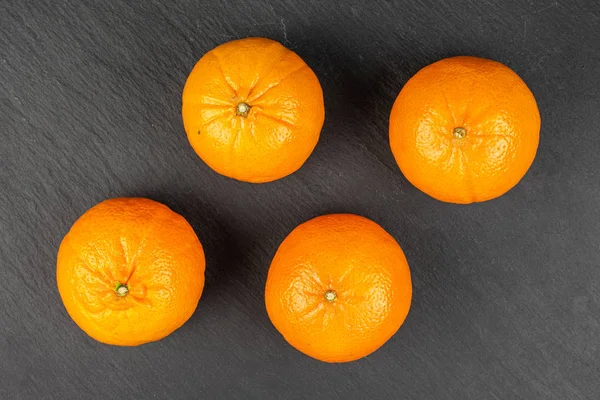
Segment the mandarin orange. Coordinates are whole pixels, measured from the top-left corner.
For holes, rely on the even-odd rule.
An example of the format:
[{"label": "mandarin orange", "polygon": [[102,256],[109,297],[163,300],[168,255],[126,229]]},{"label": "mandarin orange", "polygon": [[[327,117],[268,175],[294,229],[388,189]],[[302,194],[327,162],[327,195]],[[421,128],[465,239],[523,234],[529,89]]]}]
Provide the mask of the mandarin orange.
[{"label": "mandarin orange", "polygon": [[188,320],[195,310],[203,290],[205,262],[203,248],[192,228],[184,218],[164,205],[148,199],[138,198],[117,198],[103,201],[86,212],[74,223],[60,245],[57,263],[57,282],[59,292],[68,313],[78,326],[93,338],[103,343],[125,346],[132,346],[158,340],[170,334]]},{"label": "mandarin orange", "polygon": [[200,158],[218,173],[238,180],[256,183],[272,181],[287,176],[300,168],[316,146],[324,120],[324,106],[322,89],[316,76],[309,66],[295,53],[273,40],[262,38],[248,38],[222,44],[204,55],[195,66],[187,79],[183,92],[182,116],[189,142]]},{"label": "mandarin orange", "polygon": [[368,355],[380,347],[400,328],[408,313],[412,295],[412,288],[409,268],[402,250],[393,237],[373,221],[356,215],[346,214],[333,214],[318,217],[302,224],[293,230],[280,246],[269,269],[265,292],[266,309],[274,326],[294,348],[312,357],[325,362],[343,362],[352,361]]},{"label": "mandarin orange", "polygon": [[391,149],[402,172],[413,185],[438,200],[455,203],[479,202],[495,198],[507,192],[521,180],[533,162],[539,142],[540,116],[534,96],[522,79],[508,67],[495,61],[473,57],[460,56],[441,60],[422,69],[410,79],[401,91],[392,109],[389,124]]}]

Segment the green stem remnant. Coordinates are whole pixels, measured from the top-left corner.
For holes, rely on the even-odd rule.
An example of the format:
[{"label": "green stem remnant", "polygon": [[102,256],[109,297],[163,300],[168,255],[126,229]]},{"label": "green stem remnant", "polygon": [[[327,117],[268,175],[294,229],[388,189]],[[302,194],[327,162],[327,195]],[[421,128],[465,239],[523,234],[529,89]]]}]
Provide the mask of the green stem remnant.
[{"label": "green stem remnant", "polygon": [[461,127],[457,127],[453,129],[453,136],[457,139],[462,139],[466,136],[467,132],[465,128]]},{"label": "green stem remnant", "polygon": [[117,296],[122,297],[126,296],[129,290],[127,286],[123,284],[119,283],[118,282],[114,290],[116,291]]},{"label": "green stem remnant", "polygon": [[337,297],[337,293],[333,290],[329,290],[325,292],[324,297],[326,301],[330,303],[334,301]]},{"label": "green stem remnant", "polygon": [[250,111],[251,107],[251,106],[244,102],[241,102],[237,105],[236,110],[236,114],[237,116],[241,116],[245,118],[248,116],[248,112]]}]

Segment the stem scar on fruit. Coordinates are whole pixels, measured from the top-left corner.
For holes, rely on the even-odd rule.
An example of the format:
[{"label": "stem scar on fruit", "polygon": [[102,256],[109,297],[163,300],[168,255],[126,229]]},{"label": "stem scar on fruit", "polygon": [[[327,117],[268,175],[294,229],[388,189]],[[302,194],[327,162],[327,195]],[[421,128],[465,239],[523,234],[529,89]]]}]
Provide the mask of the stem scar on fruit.
[{"label": "stem scar on fruit", "polygon": [[326,301],[330,303],[334,301],[337,297],[337,293],[333,290],[329,290],[325,292],[324,297]]},{"label": "stem scar on fruit", "polygon": [[117,296],[122,297],[126,296],[129,290],[127,286],[123,284],[119,283],[118,282],[114,290],[117,295]]},{"label": "stem scar on fruit", "polygon": [[236,108],[236,114],[237,116],[241,116],[245,118],[249,115],[248,114],[249,110],[250,112],[251,106],[244,102],[239,102]]},{"label": "stem scar on fruit", "polygon": [[464,139],[467,133],[465,128],[461,127],[457,127],[453,129],[453,136],[457,139]]}]

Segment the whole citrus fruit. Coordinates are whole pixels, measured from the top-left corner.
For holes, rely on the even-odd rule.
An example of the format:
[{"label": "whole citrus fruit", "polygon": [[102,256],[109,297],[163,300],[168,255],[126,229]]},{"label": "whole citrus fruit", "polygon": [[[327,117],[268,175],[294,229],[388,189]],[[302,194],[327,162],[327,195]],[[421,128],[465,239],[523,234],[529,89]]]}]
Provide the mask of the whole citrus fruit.
[{"label": "whole citrus fruit", "polygon": [[204,55],[193,68],[184,87],[182,111],[184,126],[190,143],[198,155],[213,169],[221,174],[238,180],[257,183],[272,181],[291,174],[301,167],[316,146],[324,120],[324,107],[322,90],[316,75],[298,55],[275,41],[263,38],[248,38],[222,44]]},{"label": "whole citrus fruit", "polygon": [[396,160],[405,177],[420,190],[439,200],[456,203],[480,202],[498,197],[508,191],[521,180],[533,162],[539,142],[540,116],[534,96],[526,85],[516,73],[501,63],[481,58],[461,56],[441,60],[422,69],[410,79],[401,91],[391,111],[390,124],[390,145]]},{"label": "whole citrus fruit", "polygon": [[76,221],[61,243],[58,254],[57,267],[58,290],[68,313],[78,326],[94,339],[107,344],[132,346],[158,340],[170,334],[188,320],[195,310],[203,290],[205,262],[203,248],[192,228],[184,218],[161,203],[141,198],[117,198],[104,201],[90,209]]},{"label": "whole citrus fruit", "polygon": [[387,232],[373,221],[352,214],[334,214],[318,217],[302,224],[293,230],[280,246],[269,269],[265,293],[266,309],[273,324],[288,342],[299,351],[319,360],[329,362],[347,362],[366,356],[382,346],[400,327],[408,314],[412,293],[410,273],[406,259],[399,245]]}]

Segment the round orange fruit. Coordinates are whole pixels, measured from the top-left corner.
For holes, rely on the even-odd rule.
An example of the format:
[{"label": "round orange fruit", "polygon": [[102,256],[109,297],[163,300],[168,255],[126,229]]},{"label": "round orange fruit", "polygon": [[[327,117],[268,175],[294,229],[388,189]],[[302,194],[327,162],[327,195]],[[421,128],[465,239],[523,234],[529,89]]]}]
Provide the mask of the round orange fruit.
[{"label": "round orange fruit", "polygon": [[218,173],[242,181],[257,183],[272,181],[287,176],[300,168],[316,146],[324,120],[323,93],[317,77],[307,64],[295,53],[273,40],[262,38],[248,38],[222,44],[204,55],[195,66],[187,79],[183,92],[182,117],[189,142],[200,158]]},{"label": "round orange fruit", "polygon": [[397,163],[405,176],[413,185],[438,200],[455,203],[481,202],[501,196],[519,182],[533,162],[539,142],[540,116],[534,96],[520,77],[508,67],[495,61],[474,57],[460,56],[441,60],[422,69],[410,79],[401,91],[392,109],[390,119],[390,145]]},{"label": "round orange fruit", "polygon": [[184,218],[161,203],[141,198],[117,198],[103,201],[86,212],[76,221],[61,243],[58,254],[57,267],[58,290],[68,313],[78,326],[94,339],[107,344],[133,346],[158,340],[167,336],[187,321],[195,310],[203,290],[205,262],[203,248],[192,228]]},{"label": "round orange fruit", "polygon": [[395,240],[382,228],[373,221],[352,214],[333,214],[318,217],[300,225],[292,231],[279,247],[269,269],[265,292],[266,309],[273,324],[288,342],[298,350],[316,359],[327,362],[348,362],[367,356],[383,345],[400,327],[407,316],[411,302],[412,288],[409,268],[402,250]]}]

